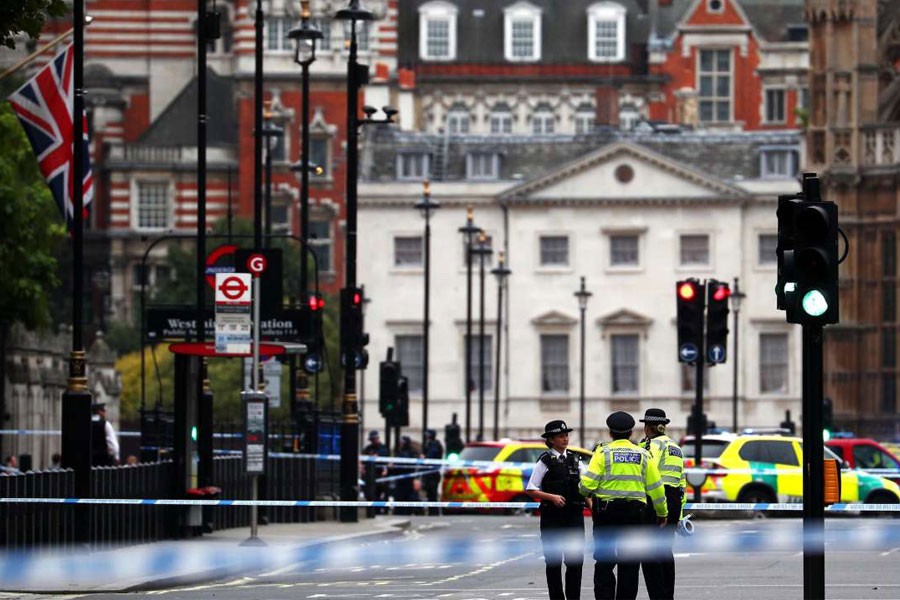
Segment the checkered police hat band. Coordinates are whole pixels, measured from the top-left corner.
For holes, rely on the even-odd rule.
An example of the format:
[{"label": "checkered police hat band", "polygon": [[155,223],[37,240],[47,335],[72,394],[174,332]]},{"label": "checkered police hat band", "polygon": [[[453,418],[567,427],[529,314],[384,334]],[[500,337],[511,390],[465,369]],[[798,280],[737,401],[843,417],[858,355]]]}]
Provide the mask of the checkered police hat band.
[{"label": "checkered police hat band", "polygon": [[657,416],[648,416],[641,420],[644,422],[665,422],[669,420],[665,417]]}]

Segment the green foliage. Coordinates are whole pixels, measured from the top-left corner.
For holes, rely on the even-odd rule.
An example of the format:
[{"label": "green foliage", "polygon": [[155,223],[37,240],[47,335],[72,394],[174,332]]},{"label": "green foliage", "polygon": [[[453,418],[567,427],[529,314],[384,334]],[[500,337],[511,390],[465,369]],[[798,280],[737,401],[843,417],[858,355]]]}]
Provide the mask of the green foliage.
[{"label": "green foliage", "polygon": [[108,324],[105,339],[108,344],[119,356],[133,352],[137,352],[140,348],[140,328],[134,324],[120,321],[113,321]]},{"label": "green foliage", "polygon": [[65,237],[65,223],[61,218],[50,191],[39,171],[36,160],[22,128],[8,103],[0,105],[0,147],[4,148],[0,156],[0,280],[4,281],[4,292],[0,296],[0,323],[9,324],[20,320],[28,329],[49,325],[48,301],[50,294],[59,284],[54,251]]},{"label": "green foliage", "polygon": [[2,0],[0,6],[0,45],[15,49],[14,35],[24,31],[31,39],[37,39],[48,16],[53,17],[60,17],[66,15],[69,10],[65,0]]}]

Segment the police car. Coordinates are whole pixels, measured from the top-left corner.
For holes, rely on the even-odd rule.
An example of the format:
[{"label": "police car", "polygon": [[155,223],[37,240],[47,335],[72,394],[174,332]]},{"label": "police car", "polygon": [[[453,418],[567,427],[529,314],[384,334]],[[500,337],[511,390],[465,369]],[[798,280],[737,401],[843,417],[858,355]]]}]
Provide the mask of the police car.
[{"label": "police car", "polygon": [[[534,501],[526,494],[525,489],[533,470],[534,465],[542,453],[548,450],[543,441],[512,440],[506,439],[497,441],[473,442],[465,446],[458,459],[463,464],[458,467],[449,466],[443,471],[442,500],[454,502],[529,502]],[[590,461],[591,453],[583,448],[570,446],[568,450],[580,454],[585,465]],[[480,461],[498,463],[496,466],[491,465],[465,466],[465,461]],[[514,465],[500,463],[520,463]]]},{"label": "police car", "polygon": [[[704,501],[736,501],[742,503],[802,502],[802,438],[768,435],[740,435],[730,442],[711,463],[727,472],[709,477],[704,485]],[[900,486],[888,479],[861,471],[841,469],[841,501],[849,503],[866,503],[887,504],[900,503]],[[840,459],[825,447],[825,458]]]}]

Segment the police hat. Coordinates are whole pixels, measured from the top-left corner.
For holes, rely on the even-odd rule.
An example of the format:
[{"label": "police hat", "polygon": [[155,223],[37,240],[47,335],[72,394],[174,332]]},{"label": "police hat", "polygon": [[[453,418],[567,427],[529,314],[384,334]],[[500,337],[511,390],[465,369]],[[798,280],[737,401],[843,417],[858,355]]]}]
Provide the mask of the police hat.
[{"label": "police hat", "polygon": [[606,421],[607,426],[611,432],[618,433],[626,433],[632,431],[635,425],[635,421],[631,415],[623,411],[618,411],[609,415]]},{"label": "police hat", "polygon": [[102,403],[93,403],[91,409],[95,412],[101,410],[105,410],[106,408],[106,404],[101,402]]},{"label": "police hat", "polygon": [[666,416],[666,414],[664,410],[656,408],[648,408],[645,412],[644,418],[639,421],[650,424],[667,424],[671,421]]},{"label": "police hat", "polygon": [[574,430],[567,427],[566,423],[561,420],[555,420],[545,424],[545,432],[540,436],[546,439],[551,436],[563,433],[568,433]]},{"label": "police hat", "polygon": [[371,430],[368,435],[368,439],[371,440],[380,437],[379,431],[375,430]]},{"label": "police hat", "polygon": [[433,429],[426,429],[425,432],[426,437],[431,438],[435,438],[436,436],[436,431]]}]

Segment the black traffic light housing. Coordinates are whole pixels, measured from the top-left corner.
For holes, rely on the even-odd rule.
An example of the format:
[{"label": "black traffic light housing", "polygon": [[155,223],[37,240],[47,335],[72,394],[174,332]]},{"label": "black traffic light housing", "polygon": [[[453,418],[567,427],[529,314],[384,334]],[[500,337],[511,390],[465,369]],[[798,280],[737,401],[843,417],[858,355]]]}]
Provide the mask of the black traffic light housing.
[{"label": "black traffic light housing", "polygon": [[706,343],[705,347],[707,363],[714,365],[726,362],[727,352],[728,323],[730,288],[728,284],[711,278],[707,283],[707,308],[706,331]]},{"label": "black traffic light housing", "polygon": [[464,443],[461,437],[461,427],[455,422],[445,425],[445,457],[452,455],[459,455],[462,451],[464,447]]},{"label": "black traffic light housing", "polygon": [[833,419],[833,400],[829,397],[825,397],[823,400],[823,430],[832,431],[834,426]]},{"label": "black traffic light housing", "polygon": [[379,411],[382,416],[389,421],[397,409],[399,398],[400,363],[392,360],[392,349],[388,349],[387,360],[380,362],[379,385]]},{"label": "black traffic light housing", "polygon": [[678,358],[680,362],[693,363],[703,358],[699,356],[703,348],[704,302],[705,298],[703,284],[694,278],[676,282],[678,347]]},{"label": "black traffic light housing", "polygon": [[340,306],[341,310],[340,321],[341,363],[345,366],[350,365],[357,369],[365,369],[368,363],[368,353],[365,347],[369,342],[369,335],[364,333],[363,312],[364,293],[361,287],[348,287],[340,290]]},{"label": "black traffic light housing", "polygon": [[799,194],[779,195],[777,213],[778,229],[776,253],[777,261],[776,303],[778,310],[787,310],[787,297],[786,286],[790,281],[792,285],[797,281],[794,266],[794,257],[795,235],[794,223],[796,210],[803,201],[803,196]]},{"label": "black traffic light housing", "polygon": [[386,417],[389,425],[396,427],[407,427],[409,424],[409,408],[408,379],[406,376],[400,375],[397,384],[397,400],[393,412]]},{"label": "black traffic light housing", "polygon": [[301,306],[301,326],[300,330],[301,342],[307,346],[303,361],[303,368],[306,373],[313,374],[320,372],[324,367],[324,341],[322,324],[325,307],[325,301],[321,294],[316,293],[309,296],[308,301]]}]

